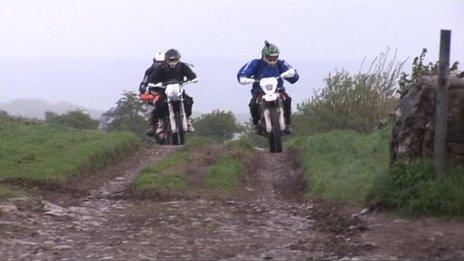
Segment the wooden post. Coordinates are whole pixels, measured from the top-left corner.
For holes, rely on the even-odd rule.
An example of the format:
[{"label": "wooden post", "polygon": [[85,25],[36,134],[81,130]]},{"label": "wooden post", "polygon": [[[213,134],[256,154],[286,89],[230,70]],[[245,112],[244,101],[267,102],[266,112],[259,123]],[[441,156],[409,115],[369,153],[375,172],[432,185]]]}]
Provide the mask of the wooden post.
[{"label": "wooden post", "polygon": [[443,178],[446,165],[446,150],[445,146],[446,140],[446,131],[448,99],[448,87],[449,69],[450,47],[451,30],[441,30],[440,41],[439,72],[438,70],[438,87],[436,95],[435,127],[434,140],[434,166],[436,175],[439,179]]}]

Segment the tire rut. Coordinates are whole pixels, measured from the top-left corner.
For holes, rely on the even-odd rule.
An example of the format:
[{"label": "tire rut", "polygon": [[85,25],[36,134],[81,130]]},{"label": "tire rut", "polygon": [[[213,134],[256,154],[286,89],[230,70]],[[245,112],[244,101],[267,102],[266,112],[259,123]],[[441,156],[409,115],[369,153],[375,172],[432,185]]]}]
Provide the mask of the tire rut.
[{"label": "tire rut", "polygon": [[[347,221],[346,216],[336,214],[334,218],[326,213],[337,211],[315,202],[306,200],[301,192],[304,187],[300,171],[294,159],[295,153],[286,151],[280,154],[257,152],[258,166],[253,167],[253,184],[246,184],[247,192],[231,200],[204,198],[199,198],[171,201],[164,201],[125,199],[110,196],[115,192],[122,191],[135,177],[138,169],[149,162],[141,162],[121,170],[122,175],[102,185],[99,189],[92,191],[89,196],[79,199],[79,204],[63,208],[50,202],[45,202],[46,212],[17,213],[18,217],[2,223],[4,227],[0,239],[0,250],[7,259],[64,259],[69,258],[86,259],[183,259],[187,258],[202,259],[245,259],[268,258],[286,259],[291,258],[333,258],[352,257],[356,255],[354,234],[347,227],[356,225]],[[174,149],[164,146],[151,150],[149,160],[155,162]],[[331,228],[336,224],[330,222],[342,223],[341,229],[335,230]]]}]

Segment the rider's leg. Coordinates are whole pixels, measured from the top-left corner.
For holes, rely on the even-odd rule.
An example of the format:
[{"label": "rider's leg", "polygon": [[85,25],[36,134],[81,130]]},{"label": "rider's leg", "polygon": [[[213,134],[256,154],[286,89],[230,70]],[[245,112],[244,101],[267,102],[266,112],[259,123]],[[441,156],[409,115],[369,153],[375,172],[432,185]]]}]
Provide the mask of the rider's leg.
[{"label": "rider's leg", "polygon": [[158,118],[156,116],[156,111],[155,113],[156,108],[157,107],[153,108],[151,112],[150,111],[149,120],[149,132],[148,130],[147,135],[152,136],[156,133],[156,126]]},{"label": "rider's leg", "polygon": [[163,91],[162,93],[158,93],[160,94],[159,98],[155,103],[154,113],[154,118],[158,119],[157,120],[156,125],[157,123],[156,132],[157,134],[161,134],[164,130],[166,125],[164,118],[165,118],[167,108],[165,108],[166,106],[166,96]]},{"label": "rider's leg", "polygon": [[257,96],[259,95],[253,95],[249,103],[250,115],[251,113],[252,121],[253,125],[257,126],[259,121],[260,116],[259,113],[259,105],[257,102]]},{"label": "rider's leg", "polygon": [[194,129],[193,124],[191,119],[193,103],[193,98],[186,94],[184,90],[183,96],[184,104],[184,105],[187,121],[187,125],[188,129],[186,130],[189,132],[194,132]]},{"label": "rider's leg", "polygon": [[293,132],[291,125],[291,103],[292,99],[291,98],[286,92],[282,91],[281,93],[284,99],[285,100],[283,100],[285,125],[286,125],[285,130],[285,132],[290,134],[291,133]]}]

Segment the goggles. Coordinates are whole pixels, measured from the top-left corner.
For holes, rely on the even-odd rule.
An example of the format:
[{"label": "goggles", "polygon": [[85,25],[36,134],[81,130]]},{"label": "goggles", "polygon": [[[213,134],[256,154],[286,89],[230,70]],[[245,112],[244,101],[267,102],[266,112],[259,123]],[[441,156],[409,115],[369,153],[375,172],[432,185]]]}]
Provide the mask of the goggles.
[{"label": "goggles", "polygon": [[274,62],[277,61],[278,57],[278,55],[275,55],[271,56],[265,56],[265,59],[270,62]]},{"label": "goggles", "polygon": [[177,64],[179,61],[179,59],[177,58],[167,58],[166,61],[169,65],[173,66]]}]

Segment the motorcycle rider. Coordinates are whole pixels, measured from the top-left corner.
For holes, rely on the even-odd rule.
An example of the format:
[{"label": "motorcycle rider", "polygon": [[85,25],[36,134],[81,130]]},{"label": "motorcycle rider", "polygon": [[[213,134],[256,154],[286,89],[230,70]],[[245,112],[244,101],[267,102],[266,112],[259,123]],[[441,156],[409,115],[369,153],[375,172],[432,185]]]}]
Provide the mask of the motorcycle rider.
[{"label": "motorcycle rider", "polygon": [[[164,60],[164,53],[160,52],[156,52],[154,57],[153,59],[153,63],[145,72],[144,77],[141,83],[140,82],[139,90],[140,94],[144,94],[146,92],[148,83],[148,78],[149,76],[154,70],[156,68],[162,64]],[[157,115],[156,109],[157,111],[160,107],[160,103],[156,102],[155,106],[150,114],[150,120],[149,118],[150,125],[150,129],[147,134],[151,136],[155,134],[157,128],[155,126],[158,121],[158,119],[154,116]],[[159,95],[163,95],[164,94],[164,90],[160,88],[152,88],[151,92],[155,92]]]},{"label": "motorcycle rider", "polygon": [[[167,97],[164,92],[165,84],[173,81],[182,82],[188,81],[193,82],[197,82],[198,80],[196,75],[188,64],[180,62],[181,54],[175,49],[169,49],[165,54],[164,62],[155,68],[148,76],[148,86],[156,86],[163,92],[158,101],[160,104],[164,104],[156,111],[155,116],[158,120],[158,127],[155,133],[159,134],[164,131],[165,127],[164,117],[167,112],[167,107],[165,102]],[[187,119],[187,132],[193,132],[194,130],[191,118],[193,102],[192,97],[188,96],[184,90],[183,96],[184,106]]]},{"label": "motorcycle rider", "polygon": [[238,82],[243,85],[253,83],[251,92],[252,96],[249,105],[250,112],[252,117],[252,121],[256,128],[257,129],[260,118],[259,107],[259,97],[264,93],[261,89],[259,82],[260,78],[271,77],[279,77],[277,89],[283,99],[285,124],[286,126],[284,132],[290,134],[293,132],[291,125],[291,98],[285,91],[283,79],[293,84],[299,79],[298,73],[287,63],[283,60],[278,59],[279,57],[279,50],[276,45],[272,44],[265,40],[265,45],[262,49],[261,55],[261,59],[255,59],[247,63],[240,69],[237,75]]}]

